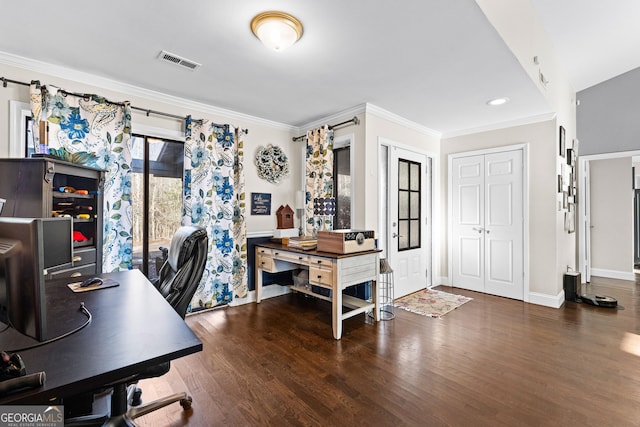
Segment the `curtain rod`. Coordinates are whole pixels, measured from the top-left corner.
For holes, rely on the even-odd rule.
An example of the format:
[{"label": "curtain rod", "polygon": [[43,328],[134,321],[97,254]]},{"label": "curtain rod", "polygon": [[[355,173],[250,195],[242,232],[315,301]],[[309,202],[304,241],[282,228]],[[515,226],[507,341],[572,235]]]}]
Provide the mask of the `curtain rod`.
[{"label": "curtain rod", "polygon": [[[130,105],[130,109],[140,111],[146,113],[147,118],[151,114],[172,118],[179,120],[186,120],[186,117],[154,110],[142,108]],[[0,77],[0,81],[2,82],[2,86],[6,88],[8,83],[12,83],[29,87],[30,83],[9,79],[4,77]],[[68,95],[84,98],[91,96],[90,94],[84,94],[71,92],[61,89],[60,90],[63,94]],[[117,105],[123,106],[126,104],[122,102],[106,101],[112,104]],[[248,134],[248,129],[239,129],[239,131],[245,134]],[[224,127],[225,125],[215,123],[211,123],[215,126]],[[203,122],[205,119],[195,119],[192,121],[199,122]]]},{"label": "curtain rod", "polygon": [[[355,115],[352,119],[339,123],[332,125],[328,125],[328,129],[330,130],[334,130],[339,127],[341,127],[352,124],[355,125],[359,125],[360,121],[360,119],[356,116]],[[295,142],[307,138],[307,135],[300,135],[302,136],[294,137],[291,139]]]}]

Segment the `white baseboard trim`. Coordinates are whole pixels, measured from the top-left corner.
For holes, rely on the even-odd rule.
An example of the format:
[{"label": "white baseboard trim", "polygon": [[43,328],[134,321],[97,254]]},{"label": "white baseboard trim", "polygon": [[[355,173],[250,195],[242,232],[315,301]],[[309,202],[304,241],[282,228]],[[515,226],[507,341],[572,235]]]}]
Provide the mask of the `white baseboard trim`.
[{"label": "white baseboard trim", "polygon": [[[276,284],[273,284],[262,287],[262,300],[283,295],[290,293],[291,291],[289,286],[284,286]],[[255,290],[249,292],[245,298],[234,298],[228,306],[237,306],[250,303],[256,302]]]},{"label": "white baseboard trim", "polygon": [[528,302],[533,304],[540,305],[548,307],[556,308],[560,308],[563,304],[565,300],[564,290],[561,290],[556,296],[534,292],[529,292],[529,298]]},{"label": "white baseboard trim", "polygon": [[628,272],[611,270],[595,268],[591,268],[591,276],[595,276],[616,279],[624,280],[635,281],[635,274],[632,272]]}]

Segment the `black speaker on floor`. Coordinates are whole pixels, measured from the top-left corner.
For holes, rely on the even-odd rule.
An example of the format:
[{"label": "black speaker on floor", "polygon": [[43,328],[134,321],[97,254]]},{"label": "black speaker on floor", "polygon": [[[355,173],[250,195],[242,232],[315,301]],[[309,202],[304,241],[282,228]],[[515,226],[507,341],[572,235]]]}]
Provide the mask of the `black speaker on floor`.
[{"label": "black speaker on floor", "polygon": [[567,301],[572,301],[576,302],[580,301],[581,272],[570,271],[564,274],[563,283],[564,287],[565,299]]}]

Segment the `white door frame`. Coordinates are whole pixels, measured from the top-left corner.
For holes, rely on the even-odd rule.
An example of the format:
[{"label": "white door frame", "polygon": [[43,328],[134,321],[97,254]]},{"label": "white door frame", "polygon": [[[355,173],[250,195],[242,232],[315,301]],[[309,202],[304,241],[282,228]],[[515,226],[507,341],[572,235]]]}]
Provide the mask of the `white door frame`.
[{"label": "white door frame", "polygon": [[[435,275],[439,270],[436,262],[439,258],[439,245],[433,244],[440,241],[439,227],[435,226],[440,223],[439,212],[439,203],[437,203],[440,194],[439,189],[439,170],[437,158],[434,153],[401,143],[382,137],[378,137],[378,145],[377,149],[378,157],[378,164],[380,164],[382,153],[381,146],[385,146],[389,149],[396,148],[416,153],[425,157],[425,161],[431,159],[431,199],[430,203],[431,207],[430,217],[431,235],[428,242],[431,250],[431,259],[427,260],[430,264],[430,272],[429,276],[431,283],[427,279],[427,285],[431,287],[439,285],[441,280]],[[382,215],[383,202],[379,201],[378,206],[380,211],[378,215],[378,230],[388,229],[388,227],[382,227],[382,220],[388,219],[388,215]],[[380,175],[378,175],[378,188],[383,188]],[[386,236],[386,243],[391,241],[391,236]],[[387,194],[387,200],[390,198]]]},{"label": "white door frame", "polygon": [[581,274],[581,279],[582,283],[590,282],[591,272],[591,258],[590,243],[591,239],[590,216],[590,161],[627,157],[640,156],[640,150],[629,151],[578,156],[579,173],[583,175],[578,177],[580,184],[578,187],[578,224],[580,224],[578,235],[578,268]]},{"label": "white door frame", "polygon": [[[522,192],[523,202],[523,302],[530,302],[530,285],[529,280],[530,276],[529,255],[530,236],[529,223],[529,144],[525,143],[486,149],[457,153],[448,154],[448,201],[448,214],[453,213],[452,187],[453,183],[452,166],[453,159],[456,158],[490,154],[509,151],[522,150],[523,177],[522,178],[523,186]],[[448,259],[447,261],[449,285],[453,276],[453,268],[452,261],[453,257],[452,248],[452,236],[453,228],[452,221],[447,220],[447,226],[448,234],[447,238],[448,246]]]}]

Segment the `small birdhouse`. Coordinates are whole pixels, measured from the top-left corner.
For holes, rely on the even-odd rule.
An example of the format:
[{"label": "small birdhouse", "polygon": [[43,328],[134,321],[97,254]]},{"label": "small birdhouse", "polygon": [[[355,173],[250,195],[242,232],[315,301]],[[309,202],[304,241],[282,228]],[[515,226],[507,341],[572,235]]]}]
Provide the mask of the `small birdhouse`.
[{"label": "small birdhouse", "polygon": [[290,206],[286,205],[287,206],[280,206],[276,212],[277,222],[277,229],[287,229],[294,228],[294,212]]}]

